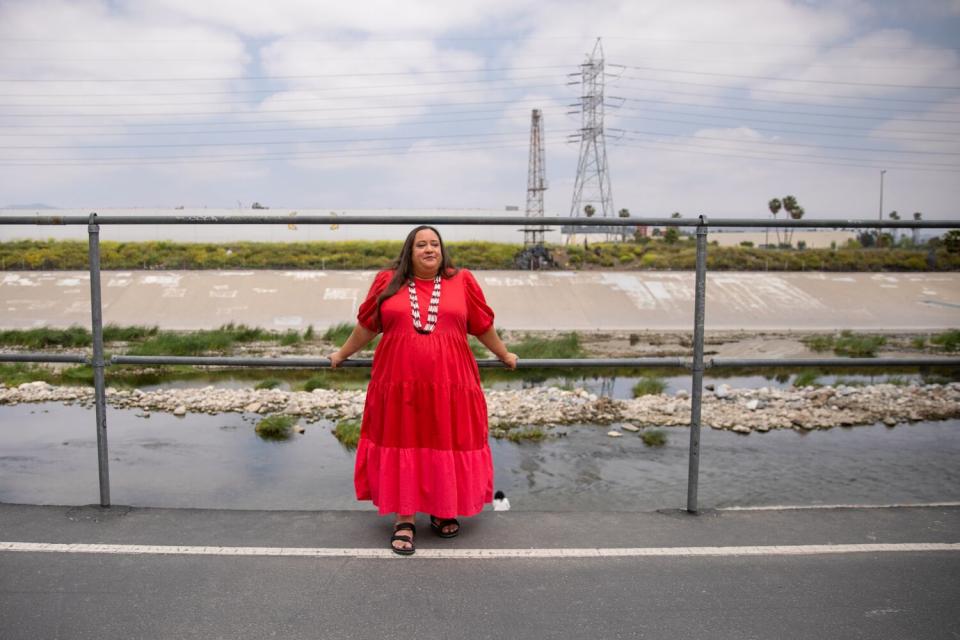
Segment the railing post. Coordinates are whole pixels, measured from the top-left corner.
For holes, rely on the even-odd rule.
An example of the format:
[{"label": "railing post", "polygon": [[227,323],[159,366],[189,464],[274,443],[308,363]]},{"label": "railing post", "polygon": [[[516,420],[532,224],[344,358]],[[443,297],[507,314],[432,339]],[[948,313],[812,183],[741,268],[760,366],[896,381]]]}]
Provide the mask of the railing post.
[{"label": "railing post", "polygon": [[705,294],[706,278],[707,219],[702,214],[696,232],[695,308],[694,328],[691,403],[690,438],[688,473],[687,512],[697,513],[698,509],[697,502],[700,444],[701,411],[703,387],[704,353]]},{"label": "railing post", "polygon": [[93,357],[92,362],[94,377],[99,479],[100,499],[100,507],[110,507],[109,471],[107,439],[103,339],[100,272],[99,239],[99,226],[96,221],[96,213],[91,213],[88,224],[92,327],[93,347]]}]

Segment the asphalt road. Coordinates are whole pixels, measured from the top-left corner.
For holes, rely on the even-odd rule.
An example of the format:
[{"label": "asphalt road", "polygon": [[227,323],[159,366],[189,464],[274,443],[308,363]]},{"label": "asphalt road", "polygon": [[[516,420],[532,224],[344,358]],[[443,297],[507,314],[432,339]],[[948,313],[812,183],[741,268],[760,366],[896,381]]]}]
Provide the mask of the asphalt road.
[{"label": "asphalt road", "polygon": [[[420,522],[418,556],[362,557],[365,551],[385,549],[389,523],[367,512],[257,512],[0,505],[0,541],[127,545],[112,551],[32,552],[0,550],[0,627],[4,640],[27,638],[376,638],[389,637],[466,638],[955,638],[960,636],[960,507],[796,510],[632,513],[485,513],[464,523],[463,535],[453,540],[439,540]],[[337,549],[347,557],[294,557],[227,553],[235,548]],[[558,550],[590,549],[627,554],[621,557],[557,557]],[[427,557],[427,552],[444,549],[475,553],[468,558]],[[839,545],[892,544],[885,550],[846,551]],[[190,545],[217,545],[216,555],[190,555]],[[164,554],[133,552],[137,545],[166,545]],[[908,551],[928,543],[951,543],[950,550]],[[549,557],[509,557],[509,551],[554,553]],[[675,555],[628,555],[637,548]]]}]

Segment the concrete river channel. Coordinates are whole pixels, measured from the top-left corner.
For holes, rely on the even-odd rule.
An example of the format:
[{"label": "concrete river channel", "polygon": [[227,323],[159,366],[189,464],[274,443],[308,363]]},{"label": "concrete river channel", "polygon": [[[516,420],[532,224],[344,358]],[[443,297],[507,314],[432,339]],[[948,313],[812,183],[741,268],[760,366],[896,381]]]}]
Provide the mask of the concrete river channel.
[{"label": "concrete river channel", "polygon": [[[143,419],[136,410],[108,409],[108,421],[112,503],[140,506],[246,509],[366,509],[370,504],[355,502],[352,490],[353,453],[335,440],[329,420],[305,425],[307,431],[282,442],[261,440],[254,432],[256,414],[189,414],[183,418],[159,412]],[[960,500],[960,419],[888,427],[881,424],[805,432],[782,430],[746,435],[708,429],[702,431],[699,496],[701,509],[785,505],[922,503]],[[685,507],[689,429],[669,426],[664,447],[647,447],[634,433],[611,439],[602,425],[555,426],[546,440],[521,443],[492,439],[497,488],[506,492],[514,510],[584,511],[589,510],[636,511]],[[0,501],[11,503],[89,504],[98,502],[95,421],[92,409],[46,403],[0,406]],[[635,378],[572,378],[561,383],[626,398]],[[733,387],[787,386],[791,381],[754,376],[722,379]],[[689,387],[689,376],[667,378],[667,393]],[[250,382],[219,380],[218,386],[242,386]],[[493,383],[494,389],[532,383]],[[173,384],[205,386],[206,381]],[[546,380],[535,384],[556,384],[560,380]]]}]

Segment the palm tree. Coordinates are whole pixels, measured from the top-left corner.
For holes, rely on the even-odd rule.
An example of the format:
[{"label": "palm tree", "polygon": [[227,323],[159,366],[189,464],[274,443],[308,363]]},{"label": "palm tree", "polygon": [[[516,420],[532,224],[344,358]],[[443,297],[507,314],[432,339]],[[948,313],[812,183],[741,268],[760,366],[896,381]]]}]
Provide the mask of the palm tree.
[{"label": "palm tree", "polygon": [[[799,220],[804,216],[805,212],[804,208],[796,204],[789,212],[791,219],[795,220]],[[795,229],[791,229],[789,235],[787,239],[787,243],[790,244],[792,240]]]},{"label": "palm tree", "polygon": [[622,218],[626,218],[630,217],[630,213],[628,209],[624,208],[623,208],[618,212],[618,216]]},{"label": "palm tree", "polygon": [[[798,218],[794,218],[795,212],[799,207],[797,200],[793,195],[788,195],[783,198],[782,203],[783,207],[794,220]],[[790,245],[793,233],[792,229],[786,229],[784,235],[784,241],[786,245]]]},{"label": "palm tree", "polygon": [[588,217],[592,217],[595,213],[596,211],[594,206],[589,204],[584,207],[584,212],[587,218]]},{"label": "palm tree", "polygon": [[[768,207],[772,214],[775,220],[778,212],[781,210],[782,206],[780,199],[775,198],[768,201]],[[769,226],[766,230],[765,243],[769,247],[768,237],[769,231]],[[776,229],[777,241],[779,246],[779,229]]]},{"label": "palm tree", "polygon": [[[912,239],[915,246],[919,244],[919,228],[915,227],[912,230]],[[913,217],[914,221],[921,221],[922,216],[921,212],[918,211],[913,213]]]},{"label": "palm tree", "polygon": [[[888,216],[891,220],[898,221],[901,219],[899,214],[895,209],[888,214]],[[898,238],[898,234],[897,229],[893,228],[891,231],[892,240],[894,245],[896,245]]]}]

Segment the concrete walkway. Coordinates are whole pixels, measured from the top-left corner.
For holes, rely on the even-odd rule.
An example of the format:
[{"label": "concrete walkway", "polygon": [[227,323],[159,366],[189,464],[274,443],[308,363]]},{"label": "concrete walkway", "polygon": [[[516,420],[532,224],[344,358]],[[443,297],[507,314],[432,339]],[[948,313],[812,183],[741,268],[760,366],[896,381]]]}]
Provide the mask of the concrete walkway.
[{"label": "concrete walkway", "polygon": [[[706,330],[821,330],[934,331],[955,328],[960,307],[960,273],[920,273],[716,272],[707,274]],[[102,273],[103,316],[105,325],[156,325],[166,329],[209,329],[231,322],[274,330],[323,328],[341,322],[352,322],[375,274],[371,271],[114,271]],[[477,276],[502,328],[517,330],[693,330],[694,276],[693,272],[551,272],[477,271]],[[6,272],[0,275],[0,328],[89,326],[89,277],[87,272]]]},{"label": "concrete walkway", "polygon": [[0,627],[3,638],[379,638],[384,637],[567,638],[953,638],[960,634],[960,506],[731,511],[631,513],[571,513],[487,512],[465,522],[461,537],[442,541],[431,534],[424,517],[419,523],[418,555],[407,559],[385,552],[389,523],[368,512],[272,512],[0,505]]}]

